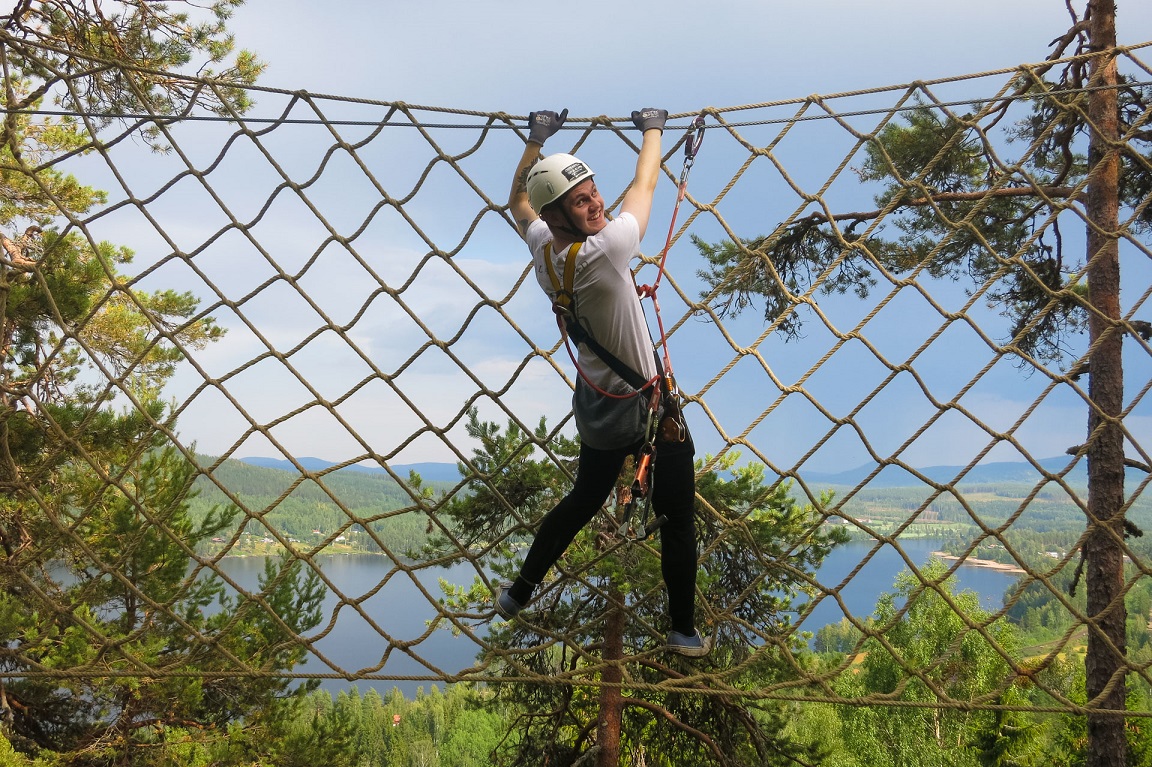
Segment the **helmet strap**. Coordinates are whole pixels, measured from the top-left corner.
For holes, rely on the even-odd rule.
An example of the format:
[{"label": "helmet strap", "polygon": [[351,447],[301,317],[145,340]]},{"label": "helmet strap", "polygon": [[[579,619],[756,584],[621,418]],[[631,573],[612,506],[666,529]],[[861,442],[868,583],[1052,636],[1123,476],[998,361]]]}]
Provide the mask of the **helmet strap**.
[{"label": "helmet strap", "polygon": [[585,242],[589,234],[579,230],[566,208],[561,204],[560,209],[564,216],[567,226],[563,227],[558,227],[564,232],[572,237],[574,241]]},{"label": "helmet strap", "polygon": [[[558,213],[558,216],[552,216],[548,223],[550,227],[570,238],[572,242],[585,242],[590,235],[579,228],[563,203],[563,196],[556,201],[547,206],[546,211]],[[557,218],[562,218],[564,223],[552,223]]]}]

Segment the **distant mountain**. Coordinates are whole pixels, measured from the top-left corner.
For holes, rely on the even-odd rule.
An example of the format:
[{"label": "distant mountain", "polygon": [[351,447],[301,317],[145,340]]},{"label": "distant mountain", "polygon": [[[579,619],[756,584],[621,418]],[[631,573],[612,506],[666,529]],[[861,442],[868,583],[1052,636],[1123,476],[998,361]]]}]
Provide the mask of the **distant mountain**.
[{"label": "distant mountain", "polygon": [[[976,465],[959,481],[963,484],[987,484],[1011,482],[1035,483],[1039,476],[1037,471],[1030,463],[1022,462],[1000,462]],[[426,481],[444,481],[455,482],[461,479],[456,463],[423,462],[410,464],[394,464],[391,469],[402,478],[407,478],[410,471],[414,471]],[[855,487],[863,482],[875,467],[870,464],[840,472],[803,472],[804,483],[817,486],[834,485]],[[919,479],[900,467],[888,466],[868,483],[871,488],[906,487],[921,484]],[[942,465],[919,468],[919,472],[934,481],[943,484],[952,483],[963,467]],[[296,472],[296,467],[288,460],[263,457],[246,457],[238,460],[246,464]],[[309,471],[322,471],[336,464],[313,456],[296,459],[302,467]],[[1052,457],[1037,461],[1046,470],[1053,473],[1061,471],[1069,462],[1069,457]],[[1067,482],[1081,486],[1087,482],[1085,462],[1081,462],[1067,477]],[[342,470],[387,475],[383,468],[375,466],[352,465]]]},{"label": "distant mountain", "polygon": [[[424,462],[409,464],[394,464],[390,467],[400,478],[406,479],[411,471],[418,473],[424,481],[459,481],[461,477],[455,463]],[[245,457],[237,460],[250,465],[296,472],[297,468],[289,460],[266,457]],[[297,463],[306,470],[316,472],[332,467],[336,463],[313,457],[297,458]],[[378,466],[351,465],[343,470],[388,476],[386,471]]]},{"label": "distant mountain", "polygon": [[[986,484],[1016,482],[1035,483],[1041,475],[1031,463],[1022,462],[998,462],[976,465],[959,480],[960,484]],[[838,473],[806,472],[802,475],[806,483],[820,485],[858,486],[875,470],[875,465],[865,465],[854,469]],[[887,466],[867,484],[872,488],[903,487],[920,484],[920,479],[901,467]],[[962,470],[962,466],[942,465],[918,468],[919,473],[933,481],[943,484],[951,484]],[[1063,470],[1071,459],[1065,455],[1037,460],[1038,464],[1048,472],[1057,473]],[[1065,477],[1070,484],[1082,485],[1087,482],[1086,462],[1082,461]]]}]

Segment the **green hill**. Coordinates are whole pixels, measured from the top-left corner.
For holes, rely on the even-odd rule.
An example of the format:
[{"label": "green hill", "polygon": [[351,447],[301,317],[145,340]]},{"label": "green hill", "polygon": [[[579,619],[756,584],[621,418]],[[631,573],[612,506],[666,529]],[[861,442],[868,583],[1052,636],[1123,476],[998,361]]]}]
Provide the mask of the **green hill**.
[{"label": "green hill", "polygon": [[[192,501],[193,513],[206,514],[212,506],[234,503],[243,510],[236,522],[242,533],[236,554],[257,550],[273,530],[304,547],[322,545],[330,551],[378,551],[379,547],[372,539],[371,532],[397,554],[414,549],[423,543],[430,519],[415,501],[420,491],[397,482],[385,473],[348,470],[334,471],[315,480],[304,477],[298,470],[254,465],[244,461],[228,459],[196,482],[199,495]],[[438,498],[459,482],[429,481],[422,484]],[[202,467],[212,466],[218,459],[202,456],[197,459]],[[308,471],[322,471],[324,467],[317,467]]]},{"label": "green hill", "polygon": [[[396,480],[378,467],[353,466],[334,470],[334,463],[314,458],[297,459],[304,471],[320,475],[319,480],[306,479],[292,463],[279,459],[249,458],[225,461],[196,483],[200,494],[192,506],[202,514],[215,504],[226,504],[232,499],[247,512],[236,520],[244,532],[235,553],[275,549],[280,544],[269,535],[271,529],[305,547],[322,546],[328,552],[380,550],[369,531],[396,554],[417,549],[426,538],[432,519],[414,500],[420,491]],[[867,476],[865,469],[832,474],[806,473],[804,483],[812,492],[834,491],[832,523],[848,524],[854,536],[868,536],[868,532],[948,539],[961,550],[984,529],[999,527],[1011,518],[1008,538],[1020,541],[1022,536],[1030,538],[1027,548],[1039,552],[1060,550],[1074,542],[1085,527],[1084,513],[1072,496],[1054,481],[1037,491],[1040,474],[1032,464],[1020,462],[977,466],[956,483],[957,493],[943,492],[903,470],[890,469],[858,490],[855,484]],[[403,478],[410,469],[416,471],[436,499],[460,486],[459,472],[454,464],[439,463],[391,467]],[[1134,500],[1127,517],[1141,528],[1152,531],[1152,498],[1145,494]],[[916,470],[936,482],[949,485],[960,474],[962,466],[939,466]],[[1065,482],[1081,502],[1085,497],[1083,471],[1068,472]],[[1041,461],[1044,470],[1056,474],[1069,466],[1066,457]],[[201,466],[211,466],[216,459],[201,456]]]}]

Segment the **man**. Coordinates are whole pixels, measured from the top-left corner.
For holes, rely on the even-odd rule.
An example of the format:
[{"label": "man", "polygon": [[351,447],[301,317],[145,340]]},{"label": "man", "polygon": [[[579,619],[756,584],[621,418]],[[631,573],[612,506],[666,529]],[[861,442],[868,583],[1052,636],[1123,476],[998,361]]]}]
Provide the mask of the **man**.
[{"label": "man", "polygon": [[[515,173],[508,206],[531,252],[539,284],[579,327],[573,329],[592,338],[605,355],[596,353],[587,342],[579,343],[577,384],[572,406],[582,443],[576,479],[571,492],[545,516],[514,584],[501,584],[495,595],[496,612],[512,620],[529,602],[533,591],[578,533],[604,504],[613,489],[626,458],[637,453],[646,443],[647,410],[652,388],[663,383],[630,266],[646,230],[660,170],[662,133],[667,117],[666,110],[646,109],[633,113],[633,122],[643,135],[634,180],[622,201],[620,216],[609,221],[591,169],[576,157],[560,154],[539,158],[544,142],[561,128],[568,112],[534,111],[530,116],[529,138]],[[667,650],[700,658],[711,650],[711,638],[702,637],[695,627],[694,610],[697,557],[694,517],[694,447],[686,428],[680,420],[673,429],[657,431],[651,493],[654,511],[668,520],[660,527],[662,571],[668,594],[669,628]],[[618,371],[623,367],[632,371],[632,385]],[[602,358],[609,355],[618,359],[616,364]]]}]

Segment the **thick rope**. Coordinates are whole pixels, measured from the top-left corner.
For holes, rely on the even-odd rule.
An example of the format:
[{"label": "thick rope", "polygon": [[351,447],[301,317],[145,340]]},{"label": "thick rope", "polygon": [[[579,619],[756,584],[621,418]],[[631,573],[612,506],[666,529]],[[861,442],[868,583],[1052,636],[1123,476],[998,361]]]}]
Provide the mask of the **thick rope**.
[{"label": "thick rope", "polygon": [[[549,324],[539,322],[538,290],[521,262],[494,279],[490,268],[515,235],[488,164],[505,164],[523,135],[524,116],[253,87],[279,115],[23,112],[33,120],[76,116],[93,138],[61,157],[9,158],[0,168],[50,191],[40,176],[84,160],[106,180],[109,202],[88,215],[74,214],[58,199],[60,228],[91,246],[143,231],[140,263],[88,317],[89,323],[119,295],[146,310],[134,292],[175,280],[203,298],[197,318],[216,316],[248,352],[236,363],[158,331],[152,345],[173,344],[190,379],[168,420],[150,424],[198,467],[205,494],[242,509],[237,526],[205,552],[191,548],[162,516],[140,503],[139,514],[193,563],[182,590],[212,574],[242,598],[221,636],[262,614],[326,671],[273,671],[242,657],[166,603],[151,598],[80,532],[97,505],[64,512],[32,480],[15,480],[12,488],[45,518],[52,540],[28,543],[0,572],[44,604],[63,610],[61,586],[14,562],[46,562],[63,546],[173,623],[187,641],[217,653],[226,667],[208,671],[150,663],[92,621],[69,618],[108,657],[72,668],[46,668],[28,651],[10,656],[9,678],[50,679],[205,677],[589,685],[753,700],[1083,714],[1096,707],[1070,699],[1038,676],[1096,627],[1059,582],[1076,564],[1076,547],[1038,568],[1012,535],[1052,495],[1087,515],[1086,493],[1071,477],[1083,450],[1057,471],[1046,470],[1029,431],[1062,395],[1089,403],[1086,387],[1067,371],[1023,353],[984,308],[1000,282],[1022,266],[1019,254],[1000,254],[981,226],[996,199],[1024,183],[1053,210],[1026,239],[1026,247],[1048,245],[1066,211],[1078,217],[1083,181],[1059,198],[1019,169],[1039,147],[1000,147],[989,136],[1001,113],[1029,100],[1073,98],[1087,91],[1044,89],[1043,73],[1084,56],[951,78],[677,114],[672,119],[696,118],[666,156],[687,151],[668,228],[649,295],[666,279],[674,293],[656,313],[666,370],[672,373],[669,338],[701,353],[684,378],[697,441],[714,443],[705,472],[741,452],[765,466],[769,492],[789,481],[800,502],[814,508],[812,530],[827,520],[845,524],[868,549],[846,575],[831,584],[793,564],[805,543],[780,553],[748,547],[764,568],[746,588],[761,587],[773,567],[807,585],[808,602],[772,623],[739,616],[737,595],[702,595],[702,610],[712,627],[730,627],[750,640],[730,665],[693,664],[652,683],[639,669],[660,665],[661,630],[635,608],[663,600],[658,586],[616,604],[596,575],[598,567],[625,557],[658,558],[657,546],[614,538],[610,516],[602,537],[559,565],[559,576],[542,587],[538,602],[562,598],[569,584],[626,611],[639,639],[625,662],[608,661],[526,612],[539,643],[516,649],[494,642],[483,600],[448,601],[432,578],[444,564],[468,564],[483,591],[491,585],[490,561],[519,542],[541,509],[525,509],[501,481],[518,467],[516,454],[484,466],[465,431],[471,410],[480,408],[518,429],[518,453],[534,452],[568,473],[558,439],[572,431],[566,413],[538,435],[540,391],[561,402],[573,384]],[[1037,657],[1022,658],[996,634],[1020,596],[975,616],[906,549],[906,541],[945,503],[972,532],[944,572],[953,577],[989,543],[1023,571],[1022,584],[1042,584],[1072,623]],[[1005,678],[971,698],[956,698],[936,673],[948,657],[914,664],[888,636],[919,598],[940,600],[962,621],[955,643],[978,637],[1007,667]],[[969,125],[874,209],[858,206],[852,173],[885,127],[922,108]],[[961,298],[931,275],[929,260],[899,272],[868,251],[869,239],[892,231],[912,200],[946,227],[933,256],[966,237],[997,259],[989,277]],[[304,636],[268,600],[230,575],[224,557],[238,552],[254,530],[318,577],[337,605]],[[785,286],[791,305],[761,325],[738,321],[718,309],[722,287],[700,296],[694,253],[668,254],[689,235],[741,243],[766,232],[738,275]],[[973,137],[989,146],[998,178],[957,221],[935,193],[931,174],[958,143]],[[892,548],[918,583],[885,625],[875,625],[844,596],[866,567]],[[987,501],[967,483],[979,465],[1006,448],[1036,472],[1014,510],[989,523]],[[836,258],[797,283],[763,255],[804,221],[822,224],[838,249]],[[796,647],[817,609],[834,603],[861,635],[855,649],[830,667],[815,670]],[[294,466],[277,496],[256,501],[226,480],[229,460],[244,457],[252,444],[264,445]],[[390,566],[367,593],[347,593],[320,560],[354,534]],[[953,477],[943,483],[915,465],[916,446],[960,423],[981,436]],[[895,692],[850,697],[836,683],[867,648],[892,654],[903,674]],[[144,410],[127,374],[105,363],[82,326],[65,340],[93,367],[98,401]],[[508,517],[490,541],[467,541],[446,515],[451,502],[483,488]],[[600,151],[636,151],[626,117],[570,118],[558,140]],[[828,499],[808,468],[848,439],[869,457],[865,478]],[[406,496],[398,508],[367,507],[342,489],[343,470],[367,462],[381,467]],[[336,526],[302,546],[277,522],[277,514],[310,492],[338,514]],[[435,617],[415,636],[401,636],[378,606],[393,578],[408,583]],[[887,469],[903,470],[918,493],[891,525],[869,519],[869,483]],[[1010,415],[982,408],[982,391],[1005,364],[1031,373],[1031,400]],[[362,623],[379,637],[380,653],[363,667],[345,668],[325,644],[348,622]],[[430,561],[412,561],[380,526],[414,519],[443,540],[448,552]],[[464,476],[429,493],[396,468],[431,449],[462,466]],[[824,289],[861,258],[882,288],[854,310],[825,297]],[[179,432],[211,411],[233,424],[231,443],[207,462]],[[347,446],[332,467],[311,470],[291,430],[312,422]],[[705,562],[752,523],[700,499],[713,537],[700,544]],[[116,474],[58,425],[70,454],[118,497],[133,498],[132,478]],[[134,164],[134,141],[152,127],[169,147],[165,180],[148,179]],[[1152,285],[1133,284],[1125,328],[1141,371],[1152,351],[1135,330],[1147,311]],[[478,660],[466,668],[445,667],[424,644],[447,627]],[[874,330],[914,302],[925,319],[900,345]],[[957,335],[975,341],[978,351],[945,380],[933,368]],[[1025,678],[1048,693],[1052,705],[1005,706],[999,696]],[[742,677],[771,654],[793,675],[749,690]],[[1142,549],[1120,540],[1131,567],[1126,594],[1145,587],[1152,568]],[[893,432],[879,416],[897,397],[922,409],[918,421]],[[1118,234],[1133,256],[1152,257],[1139,225],[1144,199]],[[688,192],[687,175],[705,132],[702,116],[710,118],[708,177]],[[361,420],[363,401],[381,401],[404,426],[387,433]],[[168,204],[193,192],[211,212],[200,232]],[[251,394],[250,380],[263,377],[296,397],[280,411]],[[260,175],[257,196],[231,188],[226,171],[240,157]],[[1151,83],[1142,43],[1114,51],[1142,87]],[[354,372],[335,385],[311,357],[319,348]],[[339,300],[324,291],[326,272],[338,266],[356,275]],[[427,380],[448,370],[455,384],[450,403],[430,398]],[[299,333],[266,318],[268,301],[311,324]],[[795,154],[806,141],[826,147],[818,177]],[[776,333],[797,317],[805,321],[805,344],[782,346]],[[1147,404],[1152,378],[1131,381],[1126,415]],[[797,412],[820,427],[789,443],[780,437]],[[49,51],[3,35],[0,53],[35,57]],[[1148,473],[1129,489],[1133,514],[1148,510]],[[1126,434],[1138,461],[1152,465],[1147,437],[1131,427]],[[311,230],[288,247],[273,228],[287,219]],[[571,662],[544,675],[531,662],[544,649]],[[861,383],[847,402],[825,383],[846,376]],[[1131,658],[1129,676],[1152,685],[1149,663]],[[911,684],[924,686],[934,699],[916,703],[899,697]],[[393,674],[387,663],[402,655],[424,672]],[[229,83],[182,78],[197,88],[223,93]],[[1150,121],[1145,112],[1125,139],[1133,148]],[[389,160],[393,142],[402,143],[410,168]],[[350,202],[331,188],[345,179],[357,186]],[[454,199],[451,223],[428,211],[445,212],[446,189]],[[396,328],[396,348],[386,349],[380,327]],[[75,95],[84,90],[82,73],[63,84]],[[434,305],[450,286],[456,307]],[[8,250],[0,259],[6,273],[19,263]],[[494,335],[504,344],[497,359],[488,357]],[[622,671],[620,684],[602,681],[608,669]],[[312,149],[307,164],[286,147]],[[213,262],[225,252],[235,270]],[[1049,309],[1066,294],[1052,289]],[[92,60],[90,73],[114,63]],[[682,202],[690,213],[677,227]]]}]

